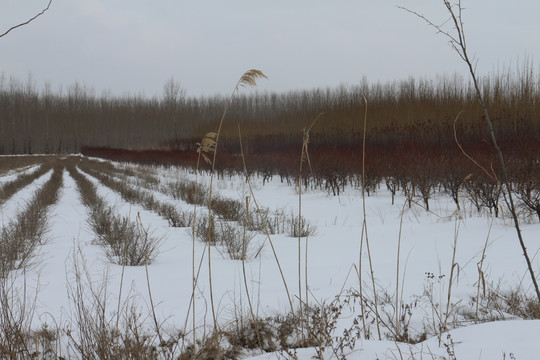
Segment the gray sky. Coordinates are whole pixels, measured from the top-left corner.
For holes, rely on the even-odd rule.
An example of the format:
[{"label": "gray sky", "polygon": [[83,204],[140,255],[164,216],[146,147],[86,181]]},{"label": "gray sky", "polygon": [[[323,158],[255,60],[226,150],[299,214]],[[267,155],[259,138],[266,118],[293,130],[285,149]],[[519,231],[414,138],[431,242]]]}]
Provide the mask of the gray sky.
[{"label": "gray sky", "polygon": [[[259,83],[258,91],[283,91],[357,83],[365,76],[370,82],[406,79],[410,76],[434,78],[438,74],[466,73],[465,66],[449,46],[447,40],[417,18],[396,7],[400,5],[425,14],[436,22],[442,22],[447,18],[442,1],[434,0],[238,0],[53,0],[50,10],[27,26],[17,29],[0,39],[0,72],[26,82],[30,73],[38,88],[48,81],[54,90],[78,82],[95,89],[97,95],[108,89],[113,95],[142,94],[148,97],[161,95],[164,83],[172,76],[181,83],[189,96],[229,94],[243,72],[254,67],[261,70],[270,78]],[[508,66],[516,68],[516,64],[527,57],[537,68],[540,61],[540,0],[464,0],[464,20],[470,54],[478,58],[478,73],[483,74]],[[48,0],[0,0],[0,33],[36,14],[47,4]]]}]

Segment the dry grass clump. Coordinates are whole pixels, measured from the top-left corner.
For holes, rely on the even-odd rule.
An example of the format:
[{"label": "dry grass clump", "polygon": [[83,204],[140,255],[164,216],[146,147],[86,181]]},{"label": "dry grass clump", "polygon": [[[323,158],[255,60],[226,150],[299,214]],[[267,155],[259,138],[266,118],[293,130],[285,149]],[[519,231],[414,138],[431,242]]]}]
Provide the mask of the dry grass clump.
[{"label": "dry grass clump", "polygon": [[245,211],[244,206],[240,201],[232,199],[225,198],[218,196],[214,196],[212,203],[212,210],[224,220],[239,221],[243,220]]},{"label": "dry grass clump", "polygon": [[269,235],[281,234],[286,233],[289,227],[288,220],[287,216],[283,210],[276,210],[272,213],[269,208],[262,207],[255,211],[249,211],[247,218],[247,228],[252,231],[263,232],[267,231]]},{"label": "dry grass clump", "polygon": [[302,216],[298,217],[297,215],[291,214],[288,220],[288,234],[292,237],[305,237],[314,236],[316,233],[316,226],[311,224]]},{"label": "dry grass clump", "polygon": [[201,242],[206,243],[212,246],[217,246],[219,252],[226,257],[233,260],[245,260],[254,258],[259,254],[262,249],[263,245],[261,245],[256,248],[252,248],[253,242],[255,235],[253,232],[246,229],[235,222],[227,221],[222,219],[218,219],[212,214],[210,217],[206,216],[199,216],[195,222],[195,226],[189,229],[191,237],[192,235]]},{"label": "dry grass clump", "polygon": [[259,254],[262,249],[263,245],[259,245],[257,249],[252,249],[251,245],[254,238],[255,234],[248,232],[243,228],[234,223],[226,221],[219,221],[219,226],[218,235],[220,243],[223,247],[228,257],[233,260],[245,260],[255,258]]},{"label": "dry grass clump", "polygon": [[137,186],[138,187],[143,187],[148,188],[154,190],[158,190],[161,183],[159,179],[149,172],[150,170],[143,168],[141,168],[139,172],[136,175],[135,179],[134,179]]},{"label": "dry grass clump", "polygon": [[464,312],[464,316],[472,318],[477,317],[479,322],[485,322],[498,321],[517,318],[520,319],[540,319],[540,304],[536,298],[526,293],[522,288],[506,289],[502,289],[500,284],[498,285],[488,285],[484,294],[480,294],[479,298],[472,298],[471,302],[479,305],[479,309],[476,314]]},{"label": "dry grass clump", "polygon": [[205,185],[201,184],[196,184],[195,182],[180,180],[176,180],[165,185],[161,187],[161,191],[176,200],[182,200],[189,204],[193,204],[200,205],[205,204],[208,200],[206,194],[208,193],[208,189]]},{"label": "dry grass clump", "polygon": [[237,358],[244,354],[253,354],[253,351],[268,352],[276,352],[285,358],[295,358],[295,349],[309,347],[314,347],[316,355],[314,358],[323,359],[323,355],[328,348],[336,358],[345,359],[348,352],[355,347],[357,340],[362,337],[362,330],[358,323],[348,328],[344,329],[342,334],[336,334],[339,319],[343,315],[343,311],[349,304],[345,301],[338,298],[328,304],[321,304],[314,307],[310,307],[305,310],[305,318],[299,319],[296,314],[288,313],[265,317],[237,314],[234,320],[222,326],[219,332],[213,333],[210,337],[198,341],[198,350],[195,358],[202,358],[211,351],[214,357],[220,359]]},{"label": "dry grass clump", "polygon": [[132,222],[129,218],[115,214],[114,209],[108,207],[101,212],[95,211],[88,221],[97,236],[97,243],[103,247],[107,259],[113,263],[121,265],[132,266],[139,266],[152,263],[158,255],[162,239],[152,235],[148,228],[143,227],[139,222]]},{"label": "dry grass clump", "polygon": [[219,240],[215,225],[216,221],[215,216],[206,217],[208,216],[198,216],[193,226],[189,230],[193,236],[203,243],[207,243],[211,245],[216,245],[220,243]]},{"label": "dry grass clump", "polygon": [[277,352],[279,357],[294,358],[295,349],[312,346],[318,348],[328,343],[327,334],[331,333],[336,323],[323,323],[322,312],[329,315],[333,309],[328,308],[328,310],[314,311],[310,314],[310,328],[306,322],[303,331],[299,328],[299,319],[290,313],[266,317],[237,314],[234,320],[222,325],[218,331],[213,332],[209,335],[196,340],[196,346],[190,343],[186,347],[178,359],[237,359],[249,355],[253,356],[260,353]]},{"label": "dry grass clump", "polygon": [[228,343],[226,338],[222,332],[214,332],[209,336],[205,337],[202,339],[197,339],[195,346],[192,344],[187,345],[182,353],[179,355],[178,360],[207,359],[225,360],[226,359],[237,359],[240,354],[240,350]]},{"label": "dry grass clump", "polygon": [[155,207],[155,211],[161,216],[166,219],[171,227],[191,227],[193,220],[193,213],[186,211],[178,211],[176,207],[173,205],[165,203],[158,203]]}]

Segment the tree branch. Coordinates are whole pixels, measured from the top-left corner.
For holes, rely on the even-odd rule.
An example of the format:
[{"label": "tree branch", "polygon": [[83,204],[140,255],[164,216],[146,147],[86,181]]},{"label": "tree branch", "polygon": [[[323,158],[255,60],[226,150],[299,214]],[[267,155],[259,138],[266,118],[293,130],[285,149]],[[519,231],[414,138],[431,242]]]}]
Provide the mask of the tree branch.
[{"label": "tree branch", "polygon": [[39,13],[25,22],[21,23],[10,28],[5,32],[2,34],[0,34],[0,38],[3,37],[13,30],[17,28],[21,27],[28,24],[37,18],[45,13],[49,8],[52,2],[52,0],[49,0],[49,2],[46,8],[45,8]]},{"label": "tree branch", "polygon": [[493,146],[497,154],[502,173],[502,184],[498,183],[503,193],[503,197],[510,211],[516,232],[527,266],[539,303],[540,301],[540,290],[532,264],[522,235],[518,217],[512,194],[512,190],[505,163],[503,154],[498,144],[493,125],[476,76],[475,66],[468,55],[465,37],[463,17],[463,8],[460,0],[453,6],[449,0],[443,0],[445,6],[454,25],[455,35],[453,35],[441,28],[442,25],[436,25],[425,16],[417,12],[401,7],[400,8],[409,12],[424,20],[428,24],[450,39],[450,44],[466,64],[470,73],[479,103],[483,111],[484,116],[491,138]]}]

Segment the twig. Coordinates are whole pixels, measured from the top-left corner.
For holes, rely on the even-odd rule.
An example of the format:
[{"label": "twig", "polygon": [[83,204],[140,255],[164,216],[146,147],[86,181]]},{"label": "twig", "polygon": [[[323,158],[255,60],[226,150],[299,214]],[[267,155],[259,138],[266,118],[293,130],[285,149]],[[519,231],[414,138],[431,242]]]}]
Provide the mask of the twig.
[{"label": "twig", "polygon": [[46,8],[45,8],[39,13],[25,22],[19,24],[11,27],[7,31],[2,34],[0,34],[0,38],[3,37],[13,30],[28,24],[37,18],[45,13],[49,8],[52,2],[52,0],[49,0],[49,2]]}]

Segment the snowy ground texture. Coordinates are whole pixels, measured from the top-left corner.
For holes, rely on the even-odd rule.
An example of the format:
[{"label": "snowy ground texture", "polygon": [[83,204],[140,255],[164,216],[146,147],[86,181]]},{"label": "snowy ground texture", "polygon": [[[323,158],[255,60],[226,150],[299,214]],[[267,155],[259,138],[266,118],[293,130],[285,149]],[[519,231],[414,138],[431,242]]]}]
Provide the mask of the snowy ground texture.
[{"label": "snowy ground texture", "polygon": [[[268,239],[262,232],[254,233],[248,252],[258,255],[246,261],[247,284],[256,316],[263,318],[284,315],[291,310],[283,279],[287,285],[295,310],[306,298],[305,289],[307,277],[309,305],[341,304],[341,311],[333,327],[334,344],[322,349],[314,347],[285,352],[264,353],[260,351],[246,352],[240,357],[254,359],[311,358],[316,355],[328,359],[343,355],[348,359],[452,359],[465,360],[540,359],[540,320],[527,320],[518,314],[511,314],[497,296],[517,292],[532,297],[531,281],[509,217],[495,218],[486,213],[479,213],[464,201],[463,210],[458,214],[451,199],[437,195],[432,199],[429,212],[413,202],[411,209],[400,195],[392,206],[390,193],[382,185],[379,190],[365,199],[367,235],[374,279],[372,280],[366,241],[362,234],[364,207],[360,189],[347,189],[339,196],[332,196],[322,190],[302,190],[301,213],[316,230],[315,234],[300,240],[300,258],[298,239],[285,234],[272,235],[271,239],[283,273],[282,278]],[[95,287],[106,286],[107,305],[111,312],[128,300],[136,304],[142,314],[149,314],[152,306],[163,330],[173,332],[183,328],[192,329],[192,317],[188,313],[192,291],[192,255],[198,260],[204,255],[196,296],[196,324],[202,333],[211,326],[210,289],[205,244],[197,240],[194,250],[189,229],[170,227],[166,220],[140,206],[124,202],[120,196],[89,175],[84,175],[97,185],[98,193],[122,213],[150,228],[154,236],[162,238],[159,255],[151,265],[123,268],[108,261],[87,222],[88,210],[81,202],[75,182],[66,171],[59,201],[51,207],[46,242],[38,248],[37,262],[16,277],[16,283],[27,288],[28,296],[36,299],[34,322],[37,328],[45,323],[65,329],[75,311],[72,299],[75,267],[85,265],[85,281]],[[228,324],[249,315],[241,260],[230,260],[219,246],[211,249],[212,290],[218,324]],[[289,215],[300,213],[298,190],[275,177],[263,186],[261,178],[253,177],[252,184],[258,205]],[[249,189],[242,175],[214,179],[214,189],[220,196],[245,202]],[[6,224],[50,176],[50,172],[22,190],[2,205],[0,216]],[[534,218],[523,223],[523,234],[536,271],[540,273],[540,226]],[[154,167],[149,170],[164,183],[181,178],[195,180],[194,173],[183,169]],[[339,337],[348,329],[357,329],[365,325],[369,328],[369,339],[364,334],[352,346],[336,350]],[[155,197],[184,210],[193,210],[193,206],[153,190]],[[415,344],[396,341],[391,334],[405,331],[411,339],[422,340]],[[366,325],[361,323],[360,289],[368,307],[364,308]],[[382,318],[379,340],[374,305]],[[13,179],[15,175],[11,173],[0,176],[0,184]],[[209,183],[208,173],[198,177],[201,183]],[[152,328],[153,316],[145,315],[144,319]],[[133,165],[115,164],[122,168],[137,168]]]}]

